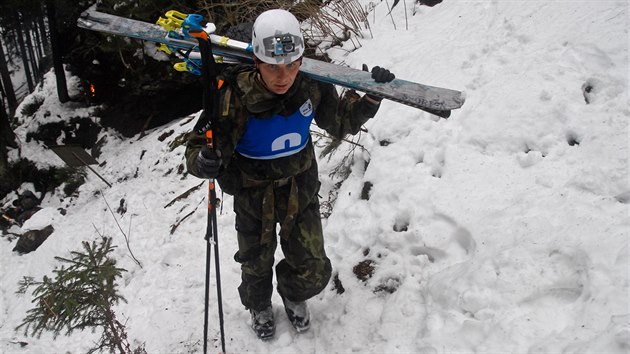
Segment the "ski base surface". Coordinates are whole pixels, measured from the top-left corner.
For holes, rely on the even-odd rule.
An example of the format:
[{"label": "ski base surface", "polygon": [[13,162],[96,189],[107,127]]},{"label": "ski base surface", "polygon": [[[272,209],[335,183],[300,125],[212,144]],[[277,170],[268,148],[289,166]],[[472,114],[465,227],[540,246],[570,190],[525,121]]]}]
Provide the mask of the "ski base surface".
[{"label": "ski base surface", "polygon": [[[377,83],[371,77],[371,73],[335,64],[304,57],[300,71],[315,80],[333,84],[363,92],[420,109],[444,118],[450,117],[450,110],[461,108],[465,101],[465,95],[459,91],[421,84],[397,78],[388,83]],[[104,13],[93,10],[86,10],[76,22],[80,28],[162,44],[185,51],[198,52],[198,42],[193,38],[176,39],[169,36],[169,32],[158,25]],[[226,41],[213,40],[213,51],[215,55],[242,62],[249,63],[253,62],[253,54],[244,48],[249,47],[246,43],[230,40],[231,45],[225,46]]]}]

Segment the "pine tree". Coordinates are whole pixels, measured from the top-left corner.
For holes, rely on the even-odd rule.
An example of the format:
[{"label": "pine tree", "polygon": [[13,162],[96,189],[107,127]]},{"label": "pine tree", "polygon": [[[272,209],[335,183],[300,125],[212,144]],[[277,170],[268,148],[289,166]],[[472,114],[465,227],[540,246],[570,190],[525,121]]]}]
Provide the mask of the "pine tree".
[{"label": "pine tree", "polygon": [[117,320],[113,307],[121,301],[127,302],[119,293],[117,281],[125,270],[116,266],[116,261],[109,256],[115,247],[111,243],[111,238],[103,237],[99,244],[83,242],[83,252],[73,251],[70,258],[54,257],[66,265],[54,270],[54,279],[45,276],[40,283],[26,276],[20,283],[18,293],[24,293],[32,286],[37,286],[33,292],[35,307],[27,311],[27,316],[16,330],[23,329],[25,334],[39,337],[45,331],[52,331],[55,337],[65,331],[65,335],[69,335],[75,330],[102,329],[103,333],[96,345],[89,353],[106,350],[122,354],[139,353],[145,352],[142,347],[132,351],[128,342],[124,325]]}]

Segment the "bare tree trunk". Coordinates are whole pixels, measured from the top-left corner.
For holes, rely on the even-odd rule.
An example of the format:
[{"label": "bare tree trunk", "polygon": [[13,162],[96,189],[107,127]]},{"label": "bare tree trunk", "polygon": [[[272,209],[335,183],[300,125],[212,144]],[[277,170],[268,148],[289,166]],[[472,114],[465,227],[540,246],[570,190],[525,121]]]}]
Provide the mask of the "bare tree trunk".
[{"label": "bare tree trunk", "polygon": [[39,36],[41,37],[42,41],[42,46],[44,49],[44,55],[48,55],[50,52],[50,44],[48,41],[48,36],[46,33],[46,24],[44,21],[44,17],[46,17],[46,9],[43,4],[42,7],[42,15],[37,17],[37,27],[39,30]]},{"label": "bare tree trunk", "polygon": [[6,59],[4,51],[2,44],[2,39],[0,36],[0,77],[3,84],[4,92],[6,95],[8,103],[10,115],[13,116],[18,105],[17,99],[8,68]]},{"label": "bare tree trunk", "polygon": [[16,148],[15,135],[10,125],[8,116],[6,113],[3,101],[0,98],[0,191],[5,190],[5,183],[7,183],[9,179],[7,177],[9,173],[8,154],[8,147]]},{"label": "bare tree trunk", "polygon": [[30,27],[25,25],[24,32],[25,36],[25,40],[33,72],[33,78],[35,79],[35,83],[41,81],[41,74],[37,60],[34,50],[32,40],[32,35]]},{"label": "bare tree trunk", "polygon": [[16,33],[21,55],[21,60],[22,60],[26,76],[29,92],[34,92],[34,87],[31,70],[29,64],[29,57],[28,59],[24,38],[21,23],[19,19],[19,13],[15,10],[14,13],[16,24]]},{"label": "bare tree trunk", "polygon": [[[42,40],[40,36],[40,32],[38,30],[38,25],[37,23],[34,19],[31,23],[31,30],[35,38],[35,42],[34,45],[37,56],[38,63],[41,63],[43,55],[43,51],[42,49],[43,45]],[[41,72],[41,67],[40,70]]]},{"label": "bare tree trunk", "polygon": [[47,55],[48,54],[50,50],[49,46],[48,37],[46,33],[46,26],[44,21],[44,17],[46,16],[45,8],[42,7],[42,9],[41,16],[37,16],[37,21],[39,33],[44,51],[45,55]]},{"label": "bare tree trunk", "polygon": [[67,89],[67,85],[63,65],[62,56],[59,45],[59,37],[56,24],[56,12],[53,0],[46,0],[46,5],[50,36],[51,47],[52,49],[53,63],[56,79],[58,96],[61,103],[64,103],[70,100]]},{"label": "bare tree trunk", "polygon": [[[17,41],[17,35],[9,35],[9,32],[13,32],[10,30],[5,30],[5,33],[3,33],[3,37],[7,39],[8,39],[8,43],[6,43],[7,52],[10,53],[10,47],[17,48],[19,47]],[[15,63],[12,56],[8,54],[7,59],[8,64],[13,66],[16,64]]]}]

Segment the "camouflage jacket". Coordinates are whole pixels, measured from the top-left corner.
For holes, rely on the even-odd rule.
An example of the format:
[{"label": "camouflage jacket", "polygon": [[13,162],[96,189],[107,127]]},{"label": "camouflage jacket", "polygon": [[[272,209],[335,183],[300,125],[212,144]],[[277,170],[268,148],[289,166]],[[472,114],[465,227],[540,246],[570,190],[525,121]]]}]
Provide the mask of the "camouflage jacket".
[{"label": "camouflage jacket", "polygon": [[[341,99],[333,85],[314,81],[299,72],[290,90],[281,96],[266,90],[253,66],[237,66],[228,69],[221,74],[225,84],[219,92],[219,102],[213,127],[215,147],[222,153],[223,167],[217,179],[223,192],[237,197],[246,189],[248,198],[252,200],[252,208],[263,199],[266,188],[275,181],[287,184],[288,179],[293,185],[291,195],[297,190],[299,197],[298,206],[296,212],[306,207],[317,193],[319,189],[317,166],[312,141],[308,142],[307,146],[293,155],[267,160],[254,159],[245,157],[234,150],[246,129],[250,117],[264,118],[276,115],[288,116],[295,112],[310,98],[314,112],[314,122],[332,136],[340,139],[349,134],[356,134],[364,123],[376,114],[379,105],[360,97],[355,91],[348,91]],[[196,158],[205,141],[204,130],[208,123],[207,118],[202,115],[187,140],[186,151],[187,168],[192,175],[199,176],[196,167]]]},{"label": "camouflage jacket", "polygon": [[[286,119],[310,101],[309,111],[313,113],[315,123],[334,137],[341,139],[347,134],[356,134],[364,123],[375,115],[379,105],[362,98],[355,91],[348,91],[341,99],[333,85],[314,81],[299,73],[289,91],[282,95],[275,94],[266,89],[252,66],[239,66],[228,69],[223,75],[224,87],[219,92],[220,96],[213,128],[215,146],[222,154],[223,166],[217,179],[223,192],[234,195],[234,207],[262,220],[261,243],[269,242],[274,235],[276,220],[281,222],[280,236],[287,239],[298,216],[316,197],[320,185],[312,140],[309,136],[305,147],[292,155],[264,160],[245,157],[235,150],[247,129],[248,122],[254,117],[258,120],[280,116]],[[197,155],[205,143],[205,131],[209,121],[202,115],[189,136],[186,146],[186,164],[191,175],[199,176],[196,164]]]}]

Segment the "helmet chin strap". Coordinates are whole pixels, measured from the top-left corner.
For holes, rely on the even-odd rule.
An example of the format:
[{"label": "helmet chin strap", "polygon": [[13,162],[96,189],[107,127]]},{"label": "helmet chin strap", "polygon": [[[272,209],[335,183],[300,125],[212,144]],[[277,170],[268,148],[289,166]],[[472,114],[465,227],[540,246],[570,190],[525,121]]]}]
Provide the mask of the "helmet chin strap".
[{"label": "helmet chin strap", "polygon": [[257,75],[258,77],[261,82],[268,91],[272,92],[269,88],[269,87],[266,82],[265,82],[263,77],[261,73],[258,70]]}]

